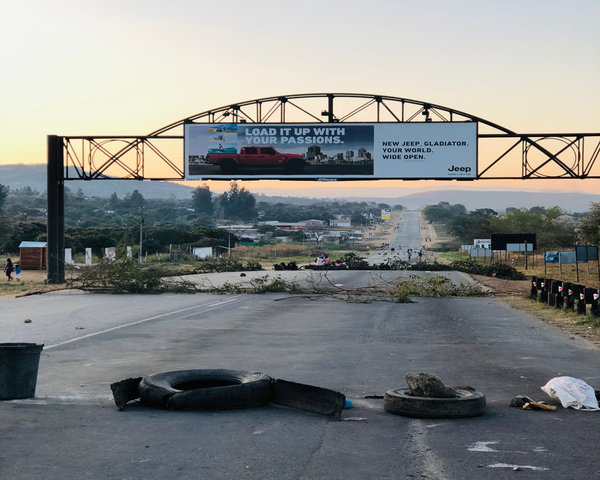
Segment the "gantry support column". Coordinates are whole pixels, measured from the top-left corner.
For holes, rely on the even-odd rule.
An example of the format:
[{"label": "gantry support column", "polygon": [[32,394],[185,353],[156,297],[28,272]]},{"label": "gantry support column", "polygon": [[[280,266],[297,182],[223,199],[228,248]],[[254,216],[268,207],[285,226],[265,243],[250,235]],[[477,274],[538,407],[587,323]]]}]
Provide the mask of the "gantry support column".
[{"label": "gantry support column", "polygon": [[47,230],[48,253],[47,284],[59,284],[65,282],[64,263],[65,258],[64,239],[64,165],[63,138],[55,135],[48,135],[47,140]]}]

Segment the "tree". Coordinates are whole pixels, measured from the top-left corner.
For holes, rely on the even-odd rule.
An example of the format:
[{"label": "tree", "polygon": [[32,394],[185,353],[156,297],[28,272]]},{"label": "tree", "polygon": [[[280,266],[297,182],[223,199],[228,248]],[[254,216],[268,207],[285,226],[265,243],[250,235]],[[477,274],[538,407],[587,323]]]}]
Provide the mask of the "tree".
[{"label": "tree", "polygon": [[114,209],[115,208],[119,205],[119,200],[118,196],[116,192],[113,192],[110,197],[109,199],[109,203],[110,207]]},{"label": "tree", "polygon": [[127,195],[125,199],[131,208],[140,208],[144,206],[145,202],[145,200],[142,194],[136,189],[132,193]]},{"label": "tree", "polygon": [[2,212],[4,204],[9,192],[9,187],[4,185],[0,184],[0,213]]},{"label": "tree", "polygon": [[448,221],[453,215],[451,211],[447,208],[443,206],[438,204],[439,205],[429,205],[424,208],[422,212],[424,217],[428,220],[432,222],[440,222],[444,223]]},{"label": "tree", "polygon": [[401,211],[404,210],[405,207],[403,205],[397,204],[393,206],[393,210],[397,211]]},{"label": "tree", "polygon": [[236,181],[232,181],[230,184],[230,188],[228,191],[224,192],[220,199],[220,203],[223,208],[225,218],[231,219],[234,218],[238,218],[242,220],[252,220],[257,216],[256,207],[256,200],[253,194],[244,187],[240,188]]},{"label": "tree", "polygon": [[578,238],[581,243],[592,245],[600,245],[600,203],[592,202],[589,211],[577,226],[578,232]]},{"label": "tree", "polygon": [[537,239],[538,249],[548,249],[564,247],[571,247],[573,244],[573,230],[572,226],[568,221],[560,220],[559,217],[565,213],[560,207],[557,206],[546,209],[538,209],[534,211],[524,208],[511,213],[495,216],[489,218],[491,233],[536,233]]},{"label": "tree", "polygon": [[214,216],[214,206],[212,202],[212,195],[209,187],[205,182],[202,186],[195,188],[192,194],[193,206],[195,212],[199,214],[204,214],[210,216]]}]

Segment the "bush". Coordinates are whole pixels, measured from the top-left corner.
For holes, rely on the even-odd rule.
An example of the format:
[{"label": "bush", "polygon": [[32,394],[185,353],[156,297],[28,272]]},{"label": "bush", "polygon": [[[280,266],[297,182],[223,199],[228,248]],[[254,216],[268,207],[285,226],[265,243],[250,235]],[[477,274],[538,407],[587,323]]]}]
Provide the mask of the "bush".
[{"label": "bush", "polygon": [[248,260],[245,265],[243,262],[239,260],[227,257],[228,258],[212,258],[204,260],[198,262],[198,266],[194,269],[196,273],[210,273],[225,272],[248,271],[257,271],[262,270],[262,265],[257,261]]},{"label": "bush", "polygon": [[493,262],[489,264],[483,264],[470,259],[469,260],[457,261],[454,262],[450,265],[451,269],[460,271],[471,274],[486,276],[491,276],[503,279],[516,280],[526,280],[528,277],[511,266],[500,262]]}]

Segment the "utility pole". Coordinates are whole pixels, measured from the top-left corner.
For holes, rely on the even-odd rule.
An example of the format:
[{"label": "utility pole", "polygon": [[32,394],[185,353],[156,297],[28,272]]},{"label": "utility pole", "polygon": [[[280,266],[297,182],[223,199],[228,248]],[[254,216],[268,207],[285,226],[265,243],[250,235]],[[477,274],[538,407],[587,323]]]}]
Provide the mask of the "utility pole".
[{"label": "utility pole", "polygon": [[139,258],[139,263],[142,263],[142,259],[143,259],[142,255],[143,239],[143,225],[144,221],[143,212],[143,207],[144,206],[140,207],[140,238],[139,245],[140,243],[139,251],[138,260]]}]

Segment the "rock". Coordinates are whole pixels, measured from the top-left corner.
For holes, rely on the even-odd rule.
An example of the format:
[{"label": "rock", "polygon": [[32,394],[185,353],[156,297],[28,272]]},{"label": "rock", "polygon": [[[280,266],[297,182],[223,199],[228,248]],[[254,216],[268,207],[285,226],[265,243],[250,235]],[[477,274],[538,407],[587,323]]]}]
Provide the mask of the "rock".
[{"label": "rock", "polygon": [[413,396],[431,398],[453,398],[457,397],[456,391],[452,388],[445,385],[437,375],[430,373],[424,373],[416,374],[409,372],[405,378]]},{"label": "rock", "polygon": [[32,323],[32,320],[30,319],[26,319],[25,318],[24,323]]}]

